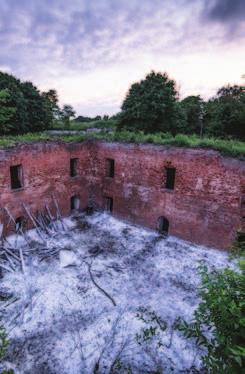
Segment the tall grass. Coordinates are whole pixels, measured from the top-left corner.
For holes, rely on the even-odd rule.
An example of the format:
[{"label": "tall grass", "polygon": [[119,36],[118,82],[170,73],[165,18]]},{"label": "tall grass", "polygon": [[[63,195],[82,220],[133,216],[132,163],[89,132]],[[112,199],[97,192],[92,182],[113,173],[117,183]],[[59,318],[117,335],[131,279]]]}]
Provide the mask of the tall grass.
[{"label": "tall grass", "polygon": [[121,131],[109,131],[105,128],[100,133],[87,133],[80,135],[58,135],[54,136],[47,133],[30,133],[19,136],[8,136],[0,138],[0,147],[5,147],[13,145],[19,142],[27,142],[44,141],[61,140],[67,142],[79,142],[90,139],[109,141],[110,142],[115,141],[127,143],[133,143],[142,144],[149,143],[161,145],[170,145],[179,147],[194,148],[203,148],[216,150],[222,153],[222,154],[245,159],[245,143],[237,140],[228,140],[216,138],[206,138],[208,137],[200,138],[195,135],[190,135],[178,134],[174,136],[169,133],[163,133],[145,134],[142,132],[135,132],[123,130]]},{"label": "tall grass", "polygon": [[[82,122],[72,121],[71,120],[69,130],[82,131],[87,130],[93,128],[98,128],[102,129],[111,128],[115,128],[117,123],[117,121],[112,119],[104,120],[103,119],[99,120],[86,122]],[[62,121],[55,121],[53,125],[53,130],[66,130]]]}]

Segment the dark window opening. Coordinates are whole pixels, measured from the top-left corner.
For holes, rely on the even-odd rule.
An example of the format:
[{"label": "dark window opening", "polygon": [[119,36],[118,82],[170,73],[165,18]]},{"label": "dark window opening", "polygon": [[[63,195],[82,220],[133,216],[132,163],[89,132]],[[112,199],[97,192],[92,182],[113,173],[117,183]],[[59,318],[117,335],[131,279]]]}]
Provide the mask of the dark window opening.
[{"label": "dark window opening", "polygon": [[71,159],[70,160],[70,176],[73,177],[77,176],[78,159],[79,158],[73,158]]},{"label": "dark window opening", "polygon": [[22,165],[15,165],[17,166],[12,166],[10,167],[11,185],[11,189],[19,189],[23,187],[23,180]]},{"label": "dark window opening", "polygon": [[166,174],[166,179],[165,188],[168,189],[172,190],[174,189],[175,179],[176,169],[171,167],[167,167],[165,168]]},{"label": "dark window opening", "polygon": [[16,218],[15,222],[15,226],[16,232],[18,232],[23,229],[24,225],[24,219],[23,217],[20,217]]},{"label": "dark window opening", "polygon": [[70,205],[71,211],[78,210],[79,210],[80,206],[80,200],[78,196],[72,196],[70,201]]},{"label": "dark window opening", "polygon": [[113,198],[109,197],[105,197],[105,210],[109,212],[112,212],[113,210]]},{"label": "dark window opening", "polygon": [[160,218],[159,216],[158,223],[158,228],[157,226],[159,233],[167,235],[169,230],[169,223],[168,219],[162,216]]},{"label": "dark window opening", "polygon": [[114,177],[114,173],[115,163],[113,159],[107,159],[106,162],[106,176],[109,177],[113,178]]}]

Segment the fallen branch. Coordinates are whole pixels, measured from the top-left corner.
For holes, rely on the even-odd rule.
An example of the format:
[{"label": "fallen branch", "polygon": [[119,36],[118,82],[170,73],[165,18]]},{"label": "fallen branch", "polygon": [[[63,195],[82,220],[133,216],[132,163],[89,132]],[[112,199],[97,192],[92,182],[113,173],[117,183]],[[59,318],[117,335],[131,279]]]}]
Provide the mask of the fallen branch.
[{"label": "fallen branch", "polygon": [[98,285],[94,279],[91,271],[92,263],[88,264],[89,263],[85,262],[87,264],[90,277],[92,282],[100,291],[101,292],[111,301],[114,306],[116,306],[116,303],[112,297],[102,288]]}]

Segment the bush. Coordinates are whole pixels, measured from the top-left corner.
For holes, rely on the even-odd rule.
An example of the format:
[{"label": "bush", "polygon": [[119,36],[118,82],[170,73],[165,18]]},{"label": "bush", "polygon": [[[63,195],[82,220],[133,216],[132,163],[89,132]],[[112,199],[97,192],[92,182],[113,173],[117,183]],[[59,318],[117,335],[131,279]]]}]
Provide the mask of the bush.
[{"label": "bush", "polygon": [[191,323],[179,319],[178,325],[178,329],[183,332],[186,338],[193,338],[198,346],[204,348],[205,353],[202,357],[203,364],[209,373],[222,373],[224,374],[241,373],[245,363],[245,320],[244,316],[245,308],[244,294],[245,288],[245,280],[244,263],[240,262],[241,271],[234,271],[229,269],[225,269],[221,271],[213,271],[209,273],[206,267],[201,268],[202,285],[200,289],[200,296],[202,300],[194,314],[194,318]]},{"label": "bush", "polygon": [[1,325],[0,327],[0,363],[3,358],[6,352],[8,344],[7,336],[5,330]]}]

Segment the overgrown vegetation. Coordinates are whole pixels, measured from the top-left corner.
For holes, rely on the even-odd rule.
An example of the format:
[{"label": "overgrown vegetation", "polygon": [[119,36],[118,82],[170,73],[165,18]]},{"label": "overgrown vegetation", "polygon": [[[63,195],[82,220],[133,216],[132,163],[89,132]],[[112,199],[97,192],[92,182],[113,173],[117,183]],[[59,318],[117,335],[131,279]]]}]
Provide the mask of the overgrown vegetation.
[{"label": "overgrown vegetation", "polygon": [[96,133],[90,133],[71,135],[57,135],[55,136],[44,132],[42,133],[30,133],[18,136],[4,136],[0,138],[0,147],[5,147],[13,145],[19,142],[51,141],[58,140],[68,142],[81,142],[90,139],[109,141],[116,141],[128,143],[135,143],[140,144],[149,143],[161,145],[170,145],[179,147],[202,148],[212,149],[221,152],[221,154],[236,157],[245,158],[245,143],[235,140],[227,140],[215,138],[200,138],[195,135],[191,135],[177,134],[175,137],[168,133],[145,134],[141,131],[135,132],[123,130],[121,131],[105,131],[107,130]]},{"label": "overgrown vegetation", "polygon": [[180,101],[175,81],[169,78],[167,74],[157,73],[153,71],[141,81],[133,84],[130,88],[122,105],[122,110],[119,117],[119,129],[123,128],[134,131],[141,130],[148,133],[163,132],[170,132],[173,136],[179,133],[186,134],[194,134],[200,136],[231,137],[235,139],[245,140],[245,87],[236,85],[223,87],[218,90],[216,96],[205,102],[199,95],[195,96],[189,96]]},{"label": "overgrown vegetation", "polygon": [[[84,121],[80,122],[76,120],[74,120],[70,121],[69,130],[74,131],[84,131],[90,129],[115,129],[118,122],[116,119],[115,119],[109,118],[111,119],[102,119],[91,121]],[[58,130],[63,130],[65,129],[64,124],[62,121],[55,121],[53,125],[53,129]]]},{"label": "overgrown vegetation", "polygon": [[245,233],[241,231],[238,231],[236,239],[231,249],[231,257],[234,258],[241,258],[245,259]]},{"label": "overgrown vegetation", "polygon": [[245,308],[245,271],[244,262],[241,262],[241,272],[228,269],[220,271],[213,271],[209,273],[206,267],[201,268],[202,283],[199,294],[201,298],[201,302],[194,314],[193,322],[189,323],[185,321],[179,321],[178,328],[188,338],[194,339],[198,347],[204,348],[204,353],[202,357],[203,364],[209,373],[225,373],[229,374],[234,373],[241,373],[245,363],[245,320],[244,316]]},{"label": "overgrown vegetation", "polygon": [[51,128],[56,120],[62,122],[64,127],[69,129],[70,123],[70,119],[75,116],[75,112],[71,106],[66,104],[61,109],[58,104],[58,94],[53,88],[46,92],[41,92],[30,82],[22,82],[13,76],[6,73],[0,72],[0,135],[14,134],[18,135],[30,132],[39,132]]},{"label": "overgrown vegetation", "polygon": [[232,257],[238,259],[239,270],[232,270],[227,268],[222,270],[208,272],[207,267],[201,267],[200,271],[202,282],[199,291],[199,295],[201,302],[194,314],[193,320],[190,323],[183,320],[177,321],[176,325],[177,329],[183,333],[186,338],[193,339],[198,347],[203,349],[204,353],[202,357],[203,366],[207,369],[208,373],[236,374],[241,373],[245,365],[245,238],[244,233],[238,232],[236,240],[232,248]]},{"label": "overgrown vegetation", "polygon": [[42,131],[51,127],[53,115],[51,102],[50,102],[48,93],[40,93],[38,89],[30,82],[22,82],[9,74],[0,72],[0,135],[9,134],[21,134],[21,133]]},{"label": "overgrown vegetation", "polygon": [[147,77],[138,83],[134,83],[130,88],[122,105],[122,110],[119,123],[119,128],[125,128],[129,130],[142,130],[146,132],[170,131],[170,132],[174,133],[177,110],[176,104],[177,100],[177,92],[175,82],[169,78],[166,74],[152,72],[146,76]]},{"label": "overgrown vegetation", "polygon": [[119,130],[125,130],[135,132],[142,131],[147,134],[170,133],[173,138],[178,134],[191,135],[208,138],[212,137],[226,139],[234,139],[245,140],[245,88],[241,86],[228,86],[220,88],[215,96],[206,102],[199,96],[189,96],[181,100],[174,80],[169,78],[167,74],[157,73],[153,71],[141,81],[133,84],[130,88],[122,104],[121,112],[111,118],[107,115],[93,117],[93,118],[80,115],[73,121],[70,120],[76,116],[73,108],[67,104],[60,108],[58,104],[58,93],[53,89],[42,93],[30,82],[23,82],[8,74],[0,72],[0,135],[15,134],[21,134],[29,132],[39,132],[51,128],[73,130],[85,130],[89,128],[108,128],[117,125]]},{"label": "overgrown vegetation", "polygon": [[[0,366],[2,361],[5,356],[7,350],[8,344],[7,336],[5,330],[1,325],[0,328]],[[14,374],[14,371],[10,369],[11,370],[9,370],[6,369],[1,371],[1,374]]]},{"label": "overgrown vegetation", "polygon": [[0,327],[0,363],[3,358],[6,352],[8,344],[7,336],[5,330],[1,325]]},{"label": "overgrown vegetation", "polygon": [[[244,236],[239,232],[234,247],[236,251],[236,255],[239,259],[239,269],[233,270],[228,268],[220,270],[216,270],[208,271],[206,266],[200,266],[201,284],[199,291],[200,303],[194,314],[192,321],[188,322],[180,318],[175,321],[172,326],[172,332],[170,342],[168,346],[172,344],[173,334],[173,330],[178,330],[188,339],[194,340],[197,350],[201,352],[202,366],[209,374],[237,374],[242,373],[245,366],[245,269]],[[150,349],[153,349],[157,358],[161,350],[161,355],[164,355],[164,347],[168,347],[163,342],[162,337],[167,327],[167,323],[158,315],[153,311],[145,307],[139,308],[136,316],[144,325],[140,332],[136,334],[136,341],[145,350],[146,345],[150,345]],[[155,372],[160,373],[163,372],[161,367],[157,367]],[[124,367],[124,363],[120,361],[119,368]],[[125,366],[129,370],[131,366]]]}]

